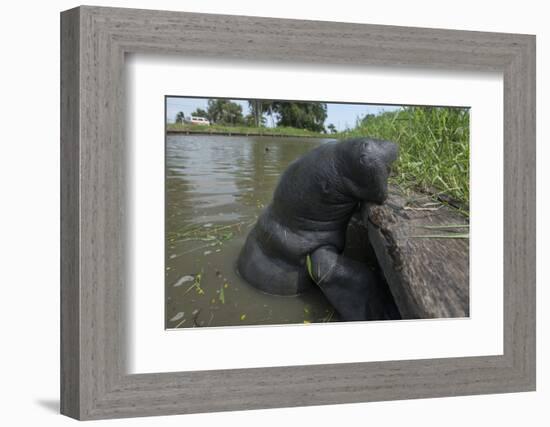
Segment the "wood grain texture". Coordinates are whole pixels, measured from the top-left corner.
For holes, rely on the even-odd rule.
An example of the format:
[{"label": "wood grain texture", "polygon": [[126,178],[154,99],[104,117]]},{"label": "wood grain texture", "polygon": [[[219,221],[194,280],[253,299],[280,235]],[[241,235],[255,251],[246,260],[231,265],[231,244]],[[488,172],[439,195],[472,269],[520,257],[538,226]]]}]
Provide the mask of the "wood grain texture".
[{"label": "wood grain texture", "polygon": [[[535,45],[534,36],[292,20],[108,8],[82,7],[62,13],[62,148],[62,304],[62,378],[61,385],[62,413],[78,419],[94,419],[280,407],[532,390],[535,386]],[[178,56],[233,60],[285,61],[296,65],[316,63],[325,67],[342,66],[383,65],[456,70],[494,70],[503,72],[505,89],[504,130],[505,179],[504,198],[504,355],[496,356],[364,363],[130,375],[126,372],[125,300],[131,274],[125,261],[129,235],[126,231],[127,176],[124,104],[125,100],[124,59],[127,53],[173,54]]]},{"label": "wood grain texture", "polygon": [[469,317],[469,239],[454,239],[422,238],[428,235],[447,235],[454,232],[469,233],[468,228],[438,229],[430,229],[425,227],[448,225],[467,224],[464,217],[441,203],[426,209],[425,204],[434,201],[431,197],[416,193],[405,195],[396,188],[390,188],[390,194],[385,204],[366,206],[363,210],[363,221],[368,227],[368,236],[403,319],[413,319]]},{"label": "wood grain texture", "polygon": [[66,12],[61,21],[61,107],[60,115],[62,125],[60,132],[61,139],[60,162],[62,166],[61,181],[61,243],[61,296],[61,337],[60,341],[61,351],[61,375],[60,379],[61,393],[61,412],[73,417],[78,417],[80,410],[80,363],[79,326],[80,322],[79,255],[79,112],[80,81],[78,77],[80,68],[79,57],[79,13],[77,9]]}]

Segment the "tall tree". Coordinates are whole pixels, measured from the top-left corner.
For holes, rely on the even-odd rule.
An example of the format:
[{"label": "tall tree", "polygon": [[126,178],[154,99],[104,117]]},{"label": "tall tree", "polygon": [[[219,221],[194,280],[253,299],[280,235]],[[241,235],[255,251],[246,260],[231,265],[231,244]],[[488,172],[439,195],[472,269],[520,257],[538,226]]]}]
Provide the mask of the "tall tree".
[{"label": "tall tree", "polygon": [[303,129],[307,129],[316,132],[322,132],[324,129],[324,125],[327,115],[327,107],[325,103],[315,102],[298,102],[276,101],[271,105],[278,117],[277,126],[292,127]]},{"label": "tall tree", "polygon": [[185,116],[183,112],[181,111],[179,111],[176,115],[176,123],[183,123],[184,119],[185,121]]},{"label": "tall tree", "polygon": [[265,124],[266,118],[265,120],[264,114],[270,112],[271,101],[261,100],[257,99],[253,99],[248,101],[250,113],[251,118],[255,127],[259,127]]},{"label": "tall tree", "polygon": [[362,119],[361,118],[360,125],[363,126],[367,125],[370,121],[376,117],[376,115],[371,113],[368,113],[370,114],[366,114]]},{"label": "tall tree", "polygon": [[201,108],[197,108],[190,116],[201,117],[211,120],[210,119],[208,112]]},{"label": "tall tree", "polygon": [[209,120],[214,123],[235,125],[244,123],[244,118],[242,112],[242,106],[229,100],[223,99],[209,99],[207,111]]},{"label": "tall tree", "polygon": [[228,102],[225,106],[224,110],[223,121],[224,123],[228,123],[232,125],[238,125],[244,123],[244,118],[242,112],[242,105],[232,102]]}]

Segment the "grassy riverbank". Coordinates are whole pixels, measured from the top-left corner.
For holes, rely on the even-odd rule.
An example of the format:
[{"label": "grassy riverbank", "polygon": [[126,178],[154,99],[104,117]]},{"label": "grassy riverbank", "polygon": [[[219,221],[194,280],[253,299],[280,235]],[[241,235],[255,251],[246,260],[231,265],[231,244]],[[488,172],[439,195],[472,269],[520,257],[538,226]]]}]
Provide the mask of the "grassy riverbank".
[{"label": "grassy riverbank", "polygon": [[359,122],[354,129],[337,134],[337,138],[368,137],[390,140],[398,143],[400,151],[391,181],[405,189],[409,188],[433,194],[441,193],[453,199],[466,211],[469,205],[469,113],[468,109],[434,107],[408,107],[395,112],[386,112]]},{"label": "grassy riverbank", "polygon": [[326,134],[312,131],[305,129],[301,129],[290,127],[275,127],[271,128],[265,127],[235,126],[214,124],[209,126],[189,124],[185,123],[171,123],[167,125],[167,133],[183,133],[210,134],[229,135],[262,136],[306,137],[323,138],[330,138],[331,136]]}]

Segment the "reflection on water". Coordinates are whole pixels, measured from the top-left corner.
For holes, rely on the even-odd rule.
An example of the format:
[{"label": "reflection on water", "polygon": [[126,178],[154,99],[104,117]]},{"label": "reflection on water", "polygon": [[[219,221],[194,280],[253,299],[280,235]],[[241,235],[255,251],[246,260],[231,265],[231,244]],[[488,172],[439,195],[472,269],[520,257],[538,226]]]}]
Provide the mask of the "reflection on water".
[{"label": "reflection on water", "polygon": [[279,176],[291,161],[328,140],[321,139],[191,135],[167,135],[166,160],[166,296],[165,327],[170,328],[321,322],[335,320],[337,316],[320,291],[315,290],[296,297],[281,297],[264,294],[249,285],[236,274],[235,263],[246,236],[261,211],[270,201]]}]

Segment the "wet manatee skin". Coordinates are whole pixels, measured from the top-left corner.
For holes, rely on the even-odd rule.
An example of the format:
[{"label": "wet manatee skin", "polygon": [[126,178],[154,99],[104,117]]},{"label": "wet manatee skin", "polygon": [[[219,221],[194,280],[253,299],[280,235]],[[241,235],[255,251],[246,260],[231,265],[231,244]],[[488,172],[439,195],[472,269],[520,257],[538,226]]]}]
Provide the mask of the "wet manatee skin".
[{"label": "wet manatee skin", "polygon": [[[342,295],[337,295],[339,302],[343,294],[351,293],[350,298],[358,297],[350,291],[349,278],[358,275],[357,281],[373,281],[362,268],[338,257],[344,251],[346,230],[351,217],[361,203],[383,203],[387,196],[388,180],[391,165],[399,155],[396,143],[388,141],[364,138],[359,138],[324,144],[312,150],[291,163],[279,179],[272,201],[263,211],[248,236],[238,258],[237,267],[239,274],[251,285],[267,293],[278,295],[297,295],[317,285],[327,294],[319,279],[326,279],[331,271],[330,293],[333,299],[335,290],[342,289]],[[317,273],[324,272],[324,277],[312,278],[306,266],[307,256],[316,261],[312,266]],[[313,256],[319,249],[324,254],[334,254],[337,258]],[[339,313],[346,318],[345,307],[340,307]],[[369,292],[365,289],[358,289],[365,295]],[[337,271],[342,273],[340,280]],[[357,271],[348,271],[356,267]]]}]

